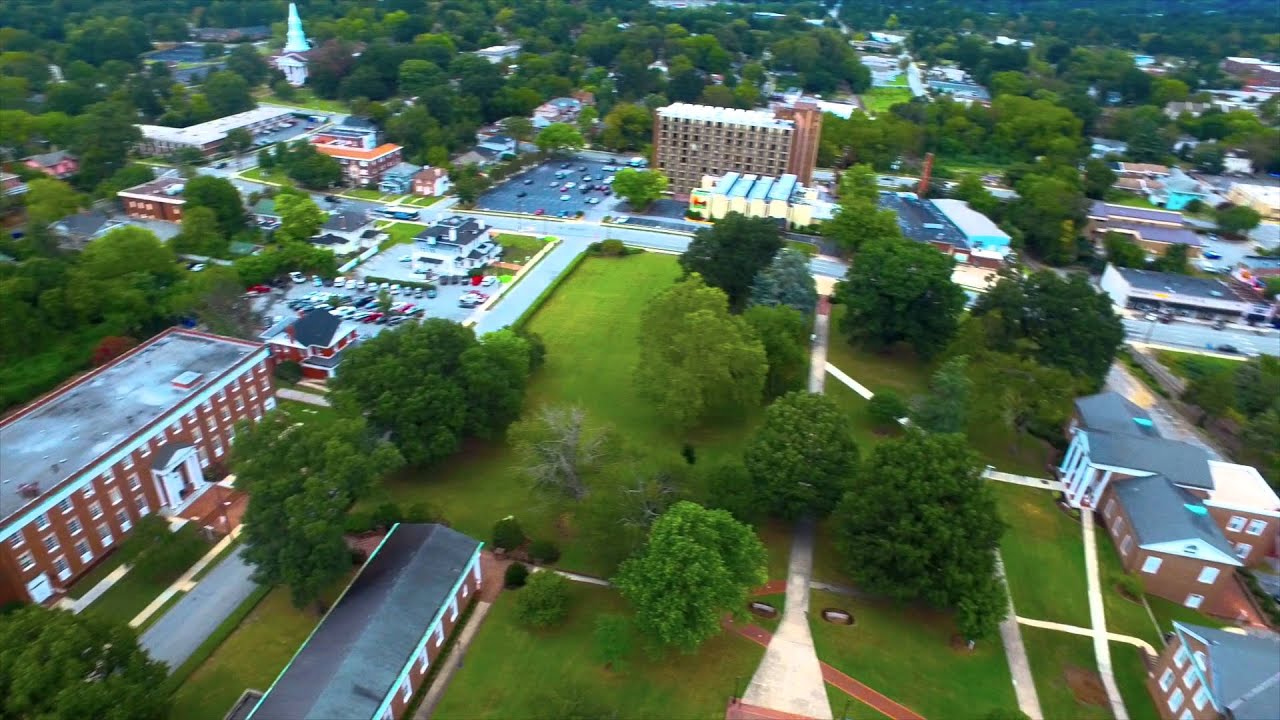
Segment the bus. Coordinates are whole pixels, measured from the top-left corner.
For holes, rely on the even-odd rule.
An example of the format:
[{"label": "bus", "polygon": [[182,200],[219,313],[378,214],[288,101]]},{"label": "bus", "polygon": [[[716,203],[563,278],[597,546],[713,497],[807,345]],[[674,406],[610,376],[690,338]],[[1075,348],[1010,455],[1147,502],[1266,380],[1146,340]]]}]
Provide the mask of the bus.
[{"label": "bus", "polygon": [[418,220],[420,217],[420,211],[414,208],[400,207],[386,207],[373,210],[373,213],[383,217],[401,220]]},{"label": "bus", "polygon": [[648,166],[648,161],[642,157],[633,157],[627,163],[629,167],[636,168],[642,168]]}]

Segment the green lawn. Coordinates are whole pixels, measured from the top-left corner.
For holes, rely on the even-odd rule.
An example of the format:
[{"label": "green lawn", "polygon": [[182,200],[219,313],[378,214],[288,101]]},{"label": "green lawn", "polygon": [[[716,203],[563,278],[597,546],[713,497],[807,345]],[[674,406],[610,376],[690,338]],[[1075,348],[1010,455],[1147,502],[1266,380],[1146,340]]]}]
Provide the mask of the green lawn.
[{"label": "green lawn", "polygon": [[420,207],[429,207],[442,199],[442,197],[415,197],[403,201],[402,204]]},{"label": "green lawn", "polygon": [[[210,549],[211,544],[203,541],[189,544],[191,551],[181,571],[170,577],[155,579],[146,578],[139,572],[129,572],[83,611],[87,613],[126,623],[132,620],[165,590],[175,580]],[[178,533],[199,538],[198,530],[191,522],[179,529]]]},{"label": "green lawn", "polygon": [[[526,397],[526,412],[545,404],[583,407],[593,422],[609,425],[634,455],[637,467],[684,463],[679,451],[686,440],[695,447],[699,464],[714,464],[740,455],[742,443],[762,415],[757,411],[682,435],[671,431],[658,410],[637,395],[631,378],[639,351],[637,336],[640,312],[646,301],[680,276],[675,257],[658,254],[642,254],[618,258],[587,258],[529,321],[529,329],[542,336],[547,348],[546,364],[532,380]],[[586,543],[575,543],[574,505],[533,491],[517,467],[519,459],[505,444],[496,441],[468,443],[462,452],[436,468],[407,468],[384,482],[390,499],[403,505],[425,502],[437,509],[453,527],[477,537],[488,538],[495,521],[509,514],[516,514],[531,537],[556,540],[564,550],[560,565],[590,574],[608,573],[611,568]],[[611,485],[593,491],[615,491]],[[365,502],[380,503],[384,498],[374,498]]]},{"label": "green lawn", "polygon": [[351,113],[350,107],[341,101],[318,98],[311,89],[304,87],[294,88],[291,99],[281,98],[265,88],[255,93],[259,101],[315,110],[326,113]]},{"label": "green lawn", "polygon": [[763,522],[757,529],[757,533],[768,554],[768,567],[767,571],[769,580],[785,580],[787,576],[793,529],[783,521],[770,519]]},{"label": "green lawn", "polygon": [[1147,601],[1159,624],[1161,632],[1171,632],[1175,621],[1215,628],[1230,627],[1230,623],[1211,617],[1172,601],[1154,595],[1148,594]]},{"label": "green lawn", "polygon": [[380,191],[360,188],[343,189],[338,195],[374,201],[378,201],[389,195]]},{"label": "green lawn", "polygon": [[[245,689],[252,688],[265,691],[288,662],[321,618],[312,610],[299,610],[293,607],[288,588],[276,588],[267,595],[199,668],[195,670],[174,695],[170,716],[174,720],[221,720]],[[334,589],[328,595],[330,599],[338,595]],[[338,588],[345,587],[348,576]]]},{"label": "green lawn", "polygon": [[260,167],[256,167],[243,171],[240,175],[243,179],[254,181],[258,181],[266,183],[272,183],[285,186],[292,186],[295,184],[282,170],[276,169],[266,170]]},{"label": "green lawn", "polygon": [[812,576],[814,580],[838,585],[851,586],[855,584],[847,573],[840,554],[837,549],[831,520],[828,518],[818,522],[815,533],[813,567]]},{"label": "green lawn", "polygon": [[[928,718],[956,717],[961,708],[965,717],[979,717],[997,709],[1016,709],[1016,702],[1003,647],[998,639],[979,643],[973,651],[952,649],[951,639],[956,630],[950,615],[894,603],[868,603],[814,590],[809,614],[811,630],[819,659]],[[850,611],[856,620],[853,626],[836,625],[820,619],[823,608],[836,608]],[[852,717],[865,717],[870,710],[856,702],[851,707]],[[839,713],[842,708],[833,706],[833,712]]]},{"label": "green lawn", "polygon": [[99,563],[87,573],[82,576],[68,590],[67,595],[72,598],[77,599],[82,597],[114,570],[132,560],[137,551],[132,552],[126,547],[117,546],[107,558]]},{"label": "green lawn", "polygon": [[[1101,682],[1097,677],[1097,666],[1090,637],[1037,628],[1022,626],[1021,631],[1035,681],[1037,692],[1046,720],[1108,720],[1112,717]],[[1068,683],[1068,673],[1073,671],[1090,674],[1095,680],[1094,691],[1079,699]]]},{"label": "green lawn", "polygon": [[1121,190],[1110,190],[1106,196],[1105,201],[1110,204],[1141,208],[1163,210],[1164,208],[1148,201],[1145,197]]},{"label": "green lawn", "polygon": [[1016,612],[1019,616],[1087,627],[1091,626],[1088,604],[1082,532],[1078,523],[1060,511],[1053,502],[1053,494],[1047,491],[997,482],[990,484],[997,498],[1001,516],[1008,527],[1001,541],[1001,552]]},{"label": "green lawn", "polygon": [[811,257],[817,255],[819,251],[818,247],[813,243],[791,240],[786,241],[787,248],[801,252]]},{"label": "green lawn", "polygon": [[1234,372],[1239,368],[1243,359],[1239,360],[1174,351],[1162,350],[1156,353],[1157,360],[1175,375],[1190,381],[1219,373]]},{"label": "green lawn", "polygon": [[1110,642],[1110,650],[1112,657],[1113,673],[1122,698],[1131,720],[1161,720],[1153,699],[1145,684],[1147,676],[1142,649],[1124,643]]},{"label": "green lawn", "polygon": [[775,633],[780,623],[785,606],[785,602],[786,596],[785,592],[771,594],[751,597],[751,601],[758,601],[772,606],[778,610],[778,614],[773,618],[764,618],[753,613],[749,615],[749,621],[754,624],[764,628],[771,633]]},{"label": "green lawn", "polygon": [[1095,533],[1099,559],[1100,580],[1102,584],[1107,629],[1112,632],[1134,636],[1145,640],[1157,649],[1162,647],[1160,634],[1143,604],[1126,598],[1117,588],[1117,581],[1124,573],[1119,554],[1105,529],[1096,526]]},{"label": "green lawn", "polygon": [[494,239],[503,249],[502,258],[503,262],[523,265],[547,244],[543,238],[520,234],[501,233]]},{"label": "green lawn", "polygon": [[873,113],[886,112],[894,105],[911,102],[913,96],[909,88],[893,86],[894,87],[873,87],[861,96],[862,103],[868,112]]},{"label": "green lawn", "polygon": [[516,592],[504,592],[494,604],[466,654],[465,662],[432,715],[438,719],[527,718],[537,706],[545,717],[563,716],[559,711],[572,702],[576,717],[722,719],[726,701],[736,686],[744,689],[764,651],[759,645],[727,632],[708,641],[692,656],[673,651],[656,658],[645,652],[638,637],[623,669],[605,669],[597,658],[593,635],[595,621],[601,614],[625,612],[625,602],[610,589],[573,583],[569,616],[563,627],[546,630],[530,631],[515,620]]},{"label": "green lawn", "polygon": [[937,166],[947,177],[953,177],[963,174],[972,174],[980,176],[993,175],[1003,177],[1010,163],[998,163],[976,159],[938,158]]},{"label": "green lawn", "polygon": [[386,226],[380,229],[387,231],[389,237],[381,243],[380,248],[382,250],[401,244],[412,244],[416,235],[424,230],[424,226],[410,223],[397,222]]},{"label": "green lawn", "polygon": [[330,407],[317,406],[312,404],[289,400],[278,400],[278,409],[295,422],[330,423],[340,418],[337,411]]},{"label": "green lawn", "polygon": [[832,307],[831,324],[831,337],[828,350],[828,361],[873,392],[887,388],[895,390],[906,400],[927,390],[930,375],[934,369],[928,364],[921,362],[909,348],[897,347],[886,353],[873,353],[850,345],[838,327],[846,309],[843,305],[836,305]]}]

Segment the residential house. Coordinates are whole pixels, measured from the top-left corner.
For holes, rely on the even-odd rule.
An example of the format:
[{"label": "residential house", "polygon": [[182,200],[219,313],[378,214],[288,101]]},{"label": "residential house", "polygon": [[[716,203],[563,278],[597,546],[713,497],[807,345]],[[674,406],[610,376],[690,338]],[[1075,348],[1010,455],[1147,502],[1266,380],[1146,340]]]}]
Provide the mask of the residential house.
[{"label": "residential house", "polygon": [[1128,144],[1122,141],[1106,139],[1107,138],[1094,137],[1090,138],[1091,146],[1091,157],[1096,158],[1102,158],[1111,154],[1121,155],[1127,152]]},{"label": "residential house", "polygon": [[1118,162],[1112,165],[1119,177],[1134,177],[1156,179],[1166,178],[1171,174],[1168,166],[1158,164]]},{"label": "residential house", "polygon": [[412,698],[429,675],[466,608],[479,596],[483,578],[480,559],[482,543],[441,524],[399,524],[394,525],[350,584],[249,713],[248,720],[332,720],[393,720],[407,717]]},{"label": "residential house", "polygon": [[47,153],[33,155],[23,159],[23,163],[26,167],[40,171],[56,179],[65,179],[75,174],[79,168],[79,163],[77,158],[66,151],[55,151]]},{"label": "residential house", "polygon": [[344,255],[358,252],[363,249],[377,245],[387,235],[375,228],[374,221],[362,212],[343,211],[331,216],[322,226],[319,234],[309,241],[314,244],[327,246],[336,255]]},{"label": "residential house", "polygon": [[558,97],[550,100],[534,109],[531,118],[532,123],[535,128],[544,128],[553,123],[571,123],[576,121],[581,112],[583,105],[581,101],[572,97]]},{"label": "residential house", "polygon": [[452,162],[454,166],[473,165],[483,167],[494,164],[500,160],[500,153],[485,147],[476,146],[466,152],[455,157]]},{"label": "residential house", "polygon": [[497,64],[504,63],[515,58],[521,50],[521,45],[517,44],[499,45],[487,47],[473,52],[473,54],[486,59],[491,63]]},{"label": "residential house", "polygon": [[20,176],[12,173],[0,172],[0,191],[6,196],[12,196],[27,193],[29,188],[22,180]]},{"label": "residential house", "polygon": [[252,212],[255,221],[258,226],[270,229],[281,225],[281,217],[276,207],[274,199],[268,197],[260,199],[252,208]]},{"label": "residential house", "polygon": [[458,274],[468,269],[481,267],[499,259],[502,250],[501,246],[491,240],[487,227],[482,219],[454,216],[442,220],[419,233],[415,238],[417,242],[412,253],[413,272],[422,274],[433,273],[445,275]]},{"label": "residential house", "polygon": [[1200,257],[1202,243],[1198,235],[1187,226],[1181,213],[1154,209],[1133,207],[1094,201],[1087,212],[1086,234],[1100,251],[1105,249],[1105,237],[1108,232],[1115,232],[1129,236],[1151,256],[1162,256],[1171,246],[1179,244],[1186,246],[1188,258],[1195,260]]},{"label": "residential house", "polygon": [[1211,104],[1206,102],[1182,101],[1173,101],[1166,104],[1164,108],[1164,114],[1169,118],[1175,120],[1183,114],[1186,114],[1192,117],[1198,117],[1213,107]]},{"label": "residential house", "polygon": [[574,90],[571,94],[572,99],[576,100],[582,106],[595,106],[595,97],[593,92],[579,89],[581,90]]},{"label": "residential house", "polygon": [[89,242],[126,223],[97,210],[86,210],[60,219],[50,225],[50,229],[59,237],[59,248],[71,250],[83,249]]},{"label": "residential house", "polygon": [[300,363],[304,377],[324,380],[332,377],[341,361],[343,351],[358,340],[357,323],[345,321],[325,311],[311,311],[299,317],[287,318],[268,329],[260,337],[265,340],[276,363],[290,361]]},{"label": "residential house", "polygon": [[1234,569],[1260,563],[1266,556],[1274,556],[1280,523],[1280,499],[1253,468],[1213,460],[1206,449],[1162,436],[1149,412],[1115,392],[1106,392],[1077,399],[1068,431],[1072,441],[1058,471],[1068,504],[1084,511],[1101,511],[1101,521],[1120,553],[1122,565],[1139,578],[1147,592],[1209,614],[1232,619],[1248,618],[1253,611]]},{"label": "residential house", "polygon": [[380,192],[391,194],[407,194],[411,190],[414,178],[420,170],[420,166],[415,165],[405,162],[401,162],[384,172],[378,184],[378,188]]},{"label": "residential house", "polygon": [[1163,190],[1148,197],[1155,204],[1160,205],[1171,211],[1182,210],[1195,201],[1207,204],[1215,204],[1211,198],[1215,197],[1213,188],[1178,169],[1173,167],[1166,178],[1162,179]]},{"label": "residential house", "polygon": [[511,154],[513,155],[517,153],[517,143],[515,139],[507,135],[495,134],[493,135],[477,136],[476,148],[487,150],[497,153],[499,157],[505,154]]},{"label": "residential house", "polygon": [[1243,150],[1229,150],[1224,154],[1223,161],[1223,174],[1230,175],[1249,175],[1253,173],[1253,164],[1251,160]]},{"label": "residential house", "polygon": [[173,327],[106,364],[79,376],[0,420],[0,464],[5,479],[0,484],[0,602],[50,602],[122,544],[138,521],[149,514],[205,518],[194,505],[214,484],[205,472],[229,453],[238,421],[256,421],[276,406],[270,359],[263,344]]},{"label": "residential house", "polygon": [[388,143],[370,149],[358,148],[334,144],[315,144],[317,151],[336,159],[342,167],[344,177],[347,183],[355,187],[369,187],[377,185],[385,172],[401,163],[402,159],[402,146]]},{"label": "residential house", "polygon": [[1217,629],[1175,621],[1167,640],[1148,676],[1147,687],[1163,720],[1257,720],[1280,717],[1280,640],[1274,635],[1247,634],[1237,629]]},{"label": "residential house", "polygon": [[427,197],[438,197],[447,193],[451,186],[450,180],[447,173],[444,169],[435,167],[425,167],[413,178],[412,192],[417,195]]}]

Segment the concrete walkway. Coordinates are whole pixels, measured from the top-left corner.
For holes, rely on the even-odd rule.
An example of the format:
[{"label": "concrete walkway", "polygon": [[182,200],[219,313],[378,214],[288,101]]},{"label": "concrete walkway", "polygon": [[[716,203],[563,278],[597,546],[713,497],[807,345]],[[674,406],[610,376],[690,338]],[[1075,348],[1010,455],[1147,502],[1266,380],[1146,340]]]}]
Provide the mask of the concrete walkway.
[{"label": "concrete walkway", "polygon": [[826,360],[829,341],[830,325],[830,301],[824,296],[820,296],[816,312],[813,333],[810,364],[810,373],[808,387],[809,392],[821,394],[824,390],[825,382],[825,370],[830,367]]},{"label": "concrete walkway", "polygon": [[847,386],[864,399],[869,400],[875,395],[870,390],[853,379],[837,367],[828,362],[825,366],[826,371]]},{"label": "concrete walkway", "polygon": [[277,388],[276,393],[278,398],[324,407],[329,407],[330,403],[327,398],[316,394],[284,388]]},{"label": "concrete walkway", "polygon": [[[1053,622],[1020,617],[1015,617],[1016,622],[1021,625],[1059,631],[1079,635],[1093,635],[1093,629]],[[1107,631],[1106,635],[1109,641],[1115,641],[1135,646],[1144,649],[1153,656],[1158,654],[1155,648],[1144,639]]]},{"label": "concrete walkway", "polygon": [[172,596],[179,592],[188,592],[194,589],[197,583],[194,578],[216,559],[240,534],[242,526],[236,526],[229,535],[225,536],[166,589],[159,594],[152,602],[130,621],[130,626],[136,628],[144,624],[150,617],[167,603]]},{"label": "concrete walkway", "polygon": [[63,609],[78,614],[98,599],[125,576],[131,569],[131,565],[125,564],[113,570],[85,594],[79,598],[72,598],[66,595],[58,601],[56,605],[59,609]]},{"label": "concrete walkway", "polygon": [[1007,473],[996,470],[989,466],[983,473],[983,477],[987,479],[1039,489],[1058,491],[1064,491],[1064,487],[1061,481]]},{"label": "concrete walkway", "polygon": [[1109,639],[1106,627],[1103,599],[1100,586],[1099,565],[1092,512],[1084,511],[1081,515],[1085,554],[1092,635],[1098,670],[1108,697],[1115,720],[1130,720],[1113,673]]},{"label": "concrete walkway", "polygon": [[997,549],[996,554],[996,567],[998,576],[1004,587],[1009,600],[1009,615],[999,624],[999,631],[1009,667],[1019,709],[1033,720],[1044,720],[1043,714],[1030,665],[1018,623],[1012,597],[1005,575],[1002,559]]},{"label": "concrete walkway", "polygon": [[784,613],[777,632],[768,642],[765,654],[742,698],[743,702],[780,711],[793,713],[820,720],[831,720],[833,716],[825,689],[823,672],[814,647],[808,621],[809,583],[811,579],[814,529],[812,519],[797,523],[790,556]]},{"label": "concrete walkway", "polygon": [[448,686],[456,670],[463,665],[466,652],[474,637],[491,607],[491,603],[480,600],[461,631],[448,657],[443,660],[446,664],[434,679],[413,716],[412,720],[428,720]]}]

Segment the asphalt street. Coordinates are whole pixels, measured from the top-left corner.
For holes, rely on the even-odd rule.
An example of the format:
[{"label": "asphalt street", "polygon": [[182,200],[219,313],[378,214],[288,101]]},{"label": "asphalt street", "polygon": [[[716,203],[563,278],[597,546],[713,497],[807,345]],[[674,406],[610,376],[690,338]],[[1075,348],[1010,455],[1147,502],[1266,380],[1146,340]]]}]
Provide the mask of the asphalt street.
[{"label": "asphalt street", "polygon": [[1273,328],[1248,329],[1232,326],[1217,331],[1210,325],[1187,322],[1162,323],[1124,317],[1123,321],[1126,333],[1130,340],[1199,349],[1213,349],[1223,345],[1232,345],[1245,355],[1264,354],[1280,356],[1280,331]]},{"label": "asphalt street", "polygon": [[171,671],[181,665],[253,591],[256,585],[251,578],[252,568],[242,560],[241,551],[217,564],[196,586],[140,636],[140,644],[153,659],[167,663]]}]

